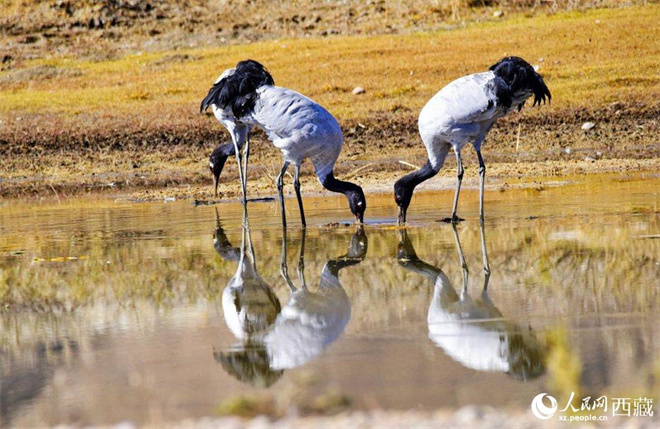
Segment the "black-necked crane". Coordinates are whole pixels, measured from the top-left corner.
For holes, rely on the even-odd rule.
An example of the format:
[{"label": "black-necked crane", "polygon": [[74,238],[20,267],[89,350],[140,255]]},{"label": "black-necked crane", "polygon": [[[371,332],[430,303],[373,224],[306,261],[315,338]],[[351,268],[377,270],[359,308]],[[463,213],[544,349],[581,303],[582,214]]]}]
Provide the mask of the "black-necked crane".
[{"label": "black-necked crane", "polygon": [[[361,187],[353,183],[336,179],[333,170],[343,145],[343,134],[337,121],[325,108],[301,94],[292,90],[276,86],[270,73],[257,61],[246,60],[223,72],[201,103],[201,112],[211,106],[215,116],[231,133],[232,143],[220,145],[213,153],[210,160],[210,167],[215,179],[216,193],[220,174],[228,156],[236,155],[241,183],[244,205],[246,201],[247,165],[249,153],[249,137],[252,127],[256,126],[264,130],[275,147],[282,151],[283,163],[277,182],[282,219],[286,226],[283,191],[283,177],[290,164],[295,165],[294,185],[303,227],[306,224],[300,190],[300,167],[305,159],[310,159],[317,177],[322,186],[330,191],[342,193],[346,196],[351,211],[358,223],[362,223],[366,206],[365,196]],[[240,151],[245,144],[242,167]]]},{"label": "black-necked crane", "polygon": [[270,359],[271,370],[291,369],[305,364],[321,353],[343,333],[351,317],[351,305],[349,297],[339,279],[339,273],[341,269],[360,263],[366,256],[368,244],[364,229],[360,226],[352,237],[346,255],[328,260],[322,270],[319,285],[316,291],[309,290],[304,277],[304,255],[305,229],[302,236],[298,270],[300,287],[296,288],[287,271],[286,230],[283,235],[281,274],[290,288],[290,297],[288,302],[282,309],[271,329],[264,339]]},{"label": "black-necked crane", "polygon": [[229,281],[222,294],[222,305],[225,322],[232,333],[240,342],[234,345],[227,351],[214,351],[214,357],[226,371],[242,381],[257,387],[268,387],[279,379],[284,372],[271,369],[267,352],[263,339],[276,320],[281,310],[281,303],[273,290],[258,273],[247,216],[243,219],[241,244],[240,248],[233,247],[226,235],[216,209],[216,228],[213,235],[214,247],[219,255],[225,260],[238,263],[234,276]]},{"label": "black-necked crane", "polygon": [[504,58],[490,67],[488,71],[462,77],[450,83],[438,92],[422,109],[418,121],[419,131],[428,154],[428,160],[424,167],[401,178],[394,185],[395,201],[399,208],[398,220],[400,224],[405,223],[407,212],[415,187],[424,181],[436,175],[444,163],[450,149],[455,152],[458,174],[451,218],[446,219],[454,224],[460,220],[456,214],[460,189],[464,171],[461,158],[461,150],[467,143],[471,142],[478,156],[480,185],[479,190],[480,218],[483,222],[483,209],[485,166],[481,151],[481,146],[487,134],[497,119],[516,109],[520,111],[528,98],[534,96],[533,106],[551,100],[551,94],[542,78],[529,63],[518,57],[512,56]]},{"label": "black-necked crane", "polygon": [[532,331],[505,318],[488,296],[488,287],[490,272],[485,242],[484,227],[482,223],[481,228],[481,242],[485,276],[480,298],[472,298],[468,292],[468,269],[455,225],[452,226],[463,274],[463,285],[460,294],[452,286],[448,277],[442,270],[419,259],[405,229],[399,231],[400,239],[397,250],[397,257],[400,265],[429,279],[434,283],[434,290],[427,316],[429,338],[449,356],[464,366],[478,371],[503,372],[520,379],[527,380],[540,376],[545,371],[544,356],[547,350],[535,337]]},{"label": "black-necked crane", "polygon": [[304,259],[306,232],[303,228],[298,263],[299,288],[295,286],[288,274],[286,228],[283,232],[280,272],[289,288],[289,302],[283,307],[271,288],[258,274],[250,237],[249,221],[246,216],[243,221],[241,250],[232,247],[218,220],[213,245],[222,258],[238,263],[237,271],[223,292],[222,301],[223,312],[227,326],[240,342],[225,352],[214,351],[214,357],[231,374],[240,380],[255,386],[269,386],[279,379],[285,369],[291,369],[305,364],[320,354],[343,333],[351,317],[351,305],[349,297],[339,279],[339,272],[344,268],[360,263],[366,256],[368,244],[364,229],[360,226],[352,237],[346,255],[328,260],[321,271],[319,286],[316,290],[308,289],[304,273]]}]

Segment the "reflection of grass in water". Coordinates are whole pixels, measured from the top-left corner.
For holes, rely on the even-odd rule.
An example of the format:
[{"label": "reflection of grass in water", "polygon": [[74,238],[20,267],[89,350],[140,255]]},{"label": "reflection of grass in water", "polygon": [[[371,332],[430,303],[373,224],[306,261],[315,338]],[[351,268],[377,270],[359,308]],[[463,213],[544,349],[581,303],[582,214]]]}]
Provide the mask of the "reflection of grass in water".
[{"label": "reflection of grass in water", "polygon": [[[204,238],[182,242],[177,239],[127,241],[112,244],[87,236],[78,254],[86,259],[61,262],[33,262],[33,255],[28,253],[3,259],[0,263],[0,306],[17,308],[26,307],[40,310],[67,309],[96,302],[113,302],[128,303],[138,300],[153,300],[158,306],[181,301],[193,302],[201,298],[216,299],[237,267],[207,252],[211,244]],[[646,311],[657,303],[658,293],[651,280],[660,278],[660,240],[640,239],[624,224],[619,229],[574,225],[572,239],[548,239],[550,232],[560,229],[564,223],[538,220],[533,228],[492,228],[486,231],[492,268],[491,291],[497,292],[503,286],[522,285],[527,291],[538,290],[557,299],[549,304],[555,313],[565,313],[572,304],[579,302],[594,308],[604,307],[632,311]],[[418,300],[422,289],[429,293],[428,285],[401,270],[393,260],[397,237],[392,231],[375,231],[369,234],[369,254],[362,264],[342,271],[340,277],[355,305],[399,295],[410,304]],[[410,235],[419,256],[453,275],[458,272],[455,249],[449,233],[445,229],[435,230],[433,239],[411,228]],[[319,274],[325,260],[346,253],[347,231],[312,230],[308,233],[307,274],[312,279]],[[254,230],[259,270],[277,291],[284,285],[279,276],[280,232],[275,230]],[[466,226],[460,233],[474,282],[480,275],[479,233],[476,227]],[[28,247],[13,236],[14,248],[44,248],[39,254],[51,258],[68,254],[68,247],[27,237]],[[290,265],[297,257],[298,245],[294,236],[290,238]],[[386,316],[368,310],[362,317],[379,319]]]},{"label": "reflection of grass in water", "polygon": [[63,262],[40,262],[22,261],[18,263],[5,262],[0,273],[0,302],[6,307],[27,307],[38,310],[70,309],[99,300],[126,302],[141,299],[150,299],[159,305],[178,299],[184,299],[193,302],[202,296],[211,299],[225,286],[210,280],[219,277],[218,267],[209,260],[201,258],[199,253],[191,252],[186,248],[174,248],[168,258],[153,257],[147,244],[118,249],[117,253],[111,256],[99,248],[94,249],[86,260]]}]

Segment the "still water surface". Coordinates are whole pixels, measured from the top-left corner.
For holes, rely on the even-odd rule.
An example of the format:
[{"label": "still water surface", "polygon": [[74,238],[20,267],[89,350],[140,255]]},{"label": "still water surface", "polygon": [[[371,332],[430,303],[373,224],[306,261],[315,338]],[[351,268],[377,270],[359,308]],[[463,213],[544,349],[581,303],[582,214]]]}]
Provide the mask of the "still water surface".
[{"label": "still water surface", "polygon": [[[242,228],[242,207],[233,203],[195,207],[189,202],[132,204],[118,201],[70,202],[58,205],[0,206],[0,298],[0,424],[9,425],[175,421],[217,413],[232,397],[258,395],[297,405],[329,393],[350,399],[352,409],[416,409],[455,408],[468,404],[486,404],[497,408],[527,409],[533,396],[544,391],[563,399],[569,395],[657,396],[660,356],[660,178],[605,176],[560,187],[487,193],[487,219],[483,231],[478,224],[476,192],[465,191],[459,213],[468,220],[454,227],[437,221],[450,211],[452,192],[423,192],[413,201],[406,230],[394,226],[396,212],[389,195],[371,197],[364,232],[352,226],[321,227],[328,222],[351,219],[343,198],[306,198],[309,229],[304,234],[297,225],[295,200],[288,201],[290,226],[284,241],[276,201],[249,205],[249,229]],[[488,252],[491,274],[484,294],[482,236]],[[460,249],[469,272],[462,268]]]}]

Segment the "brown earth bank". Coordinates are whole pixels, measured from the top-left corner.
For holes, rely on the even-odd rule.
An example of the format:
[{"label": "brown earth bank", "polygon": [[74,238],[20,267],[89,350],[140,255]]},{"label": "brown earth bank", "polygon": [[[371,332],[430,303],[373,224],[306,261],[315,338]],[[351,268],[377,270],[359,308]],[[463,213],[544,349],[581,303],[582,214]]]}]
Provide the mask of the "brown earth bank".
[{"label": "brown earth bank", "polygon": [[[0,128],[0,156],[3,166],[0,182],[0,196],[5,198],[18,197],[58,198],[88,192],[123,192],[139,200],[167,198],[209,199],[213,197],[207,159],[214,147],[228,139],[228,135],[213,117],[195,114],[187,107],[180,110],[173,109],[153,118],[139,116],[111,117],[88,114],[70,119],[55,115],[30,115],[8,118],[6,126]],[[518,179],[576,174],[623,171],[657,171],[660,164],[660,141],[658,137],[660,106],[631,102],[613,103],[598,109],[574,108],[544,112],[540,109],[527,109],[500,120],[490,132],[483,150],[488,167],[488,178]],[[360,183],[367,192],[389,191],[395,179],[426,162],[426,152],[417,131],[416,113],[408,109],[373,112],[363,119],[342,121],[346,144],[336,166],[337,175]],[[275,195],[274,180],[280,167],[281,155],[268,141],[264,133],[257,131],[253,135],[249,177],[252,196]],[[235,161],[229,160],[221,177],[221,198],[237,196]],[[303,177],[306,192],[321,192],[322,188],[315,182],[310,165],[305,165]],[[476,158],[469,147],[465,152],[468,180],[474,179]],[[440,177],[455,176],[454,159],[450,156]],[[582,125],[589,120],[596,126],[584,131]]]}]

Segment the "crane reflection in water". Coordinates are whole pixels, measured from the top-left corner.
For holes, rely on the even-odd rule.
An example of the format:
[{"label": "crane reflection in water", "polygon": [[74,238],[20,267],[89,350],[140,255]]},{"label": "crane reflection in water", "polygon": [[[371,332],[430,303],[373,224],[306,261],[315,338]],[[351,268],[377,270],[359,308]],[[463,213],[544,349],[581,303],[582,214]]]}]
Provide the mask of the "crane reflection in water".
[{"label": "crane reflection in water", "polygon": [[478,371],[503,372],[522,380],[534,379],[545,372],[544,362],[545,348],[535,337],[531,329],[524,328],[506,319],[488,296],[488,288],[490,273],[483,222],[480,230],[482,252],[484,267],[484,282],[480,297],[475,299],[468,294],[468,269],[455,225],[452,228],[463,275],[463,285],[459,295],[452,285],[448,277],[442,270],[419,259],[405,229],[400,230],[397,256],[399,264],[405,268],[423,276],[434,282],[434,293],[429,307],[427,319],[430,339],[450,357],[464,366]]},{"label": "crane reflection in water", "polygon": [[316,291],[311,291],[306,284],[304,261],[306,234],[303,228],[297,269],[299,284],[298,288],[288,274],[286,229],[283,230],[280,272],[289,289],[289,302],[283,307],[270,286],[259,276],[250,235],[249,222],[247,218],[243,221],[241,246],[238,250],[232,246],[218,220],[214,237],[214,245],[219,255],[225,259],[239,262],[236,273],[229,282],[223,293],[222,306],[227,325],[239,342],[226,351],[214,351],[214,357],[226,371],[241,381],[256,387],[268,387],[277,381],[286,369],[291,369],[305,364],[320,354],[342,334],[351,317],[351,302],[339,279],[339,270],[360,263],[366,256],[368,245],[367,238],[362,227],[358,226],[349,243],[346,255],[328,260],[322,269],[319,286]]}]

